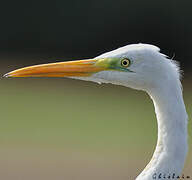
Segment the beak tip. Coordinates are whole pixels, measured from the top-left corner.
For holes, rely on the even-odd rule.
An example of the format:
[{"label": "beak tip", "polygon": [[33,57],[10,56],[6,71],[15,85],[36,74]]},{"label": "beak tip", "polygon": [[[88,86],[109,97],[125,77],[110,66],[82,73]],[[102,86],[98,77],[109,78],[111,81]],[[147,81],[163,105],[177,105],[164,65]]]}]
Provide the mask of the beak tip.
[{"label": "beak tip", "polygon": [[11,76],[9,75],[11,74],[7,73],[3,75],[3,78],[7,78]]}]

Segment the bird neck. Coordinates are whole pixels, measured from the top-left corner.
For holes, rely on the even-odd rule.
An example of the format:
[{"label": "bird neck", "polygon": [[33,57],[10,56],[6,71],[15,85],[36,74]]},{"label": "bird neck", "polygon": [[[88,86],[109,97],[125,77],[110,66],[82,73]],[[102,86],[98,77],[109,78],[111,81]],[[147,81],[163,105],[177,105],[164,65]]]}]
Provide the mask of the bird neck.
[{"label": "bird neck", "polygon": [[168,180],[170,175],[172,179],[177,179],[177,176],[180,176],[184,165],[185,159],[187,152],[187,114],[185,108],[184,102],[183,101],[181,85],[179,80],[175,81],[166,82],[164,86],[154,88],[149,91],[148,92],[153,101],[154,104],[158,127],[158,136],[157,145],[155,151],[151,160],[147,166],[137,178],[137,180],[147,180],[158,179],[159,176],[163,177]]}]

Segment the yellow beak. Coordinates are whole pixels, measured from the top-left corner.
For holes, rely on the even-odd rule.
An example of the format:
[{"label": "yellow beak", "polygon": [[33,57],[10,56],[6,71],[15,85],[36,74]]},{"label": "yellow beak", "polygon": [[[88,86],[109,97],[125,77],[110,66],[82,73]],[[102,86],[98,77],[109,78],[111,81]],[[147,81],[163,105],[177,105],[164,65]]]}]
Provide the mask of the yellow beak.
[{"label": "yellow beak", "polygon": [[54,63],[46,64],[31,66],[15,70],[4,75],[6,77],[79,77],[85,77],[89,76],[94,73],[108,69],[107,68],[107,66],[102,63],[97,63],[98,60],[94,59],[91,59],[87,60],[83,60],[73,61]]}]

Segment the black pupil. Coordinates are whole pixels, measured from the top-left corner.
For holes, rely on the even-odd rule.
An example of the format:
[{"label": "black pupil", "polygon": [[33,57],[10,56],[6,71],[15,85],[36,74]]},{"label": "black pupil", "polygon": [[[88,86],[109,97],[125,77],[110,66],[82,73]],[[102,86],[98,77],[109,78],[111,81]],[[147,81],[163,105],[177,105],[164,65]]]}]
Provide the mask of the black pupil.
[{"label": "black pupil", "polygon": [[123,61],[123,65],[127,66],[126,65],[129,63],[127,61]]}]

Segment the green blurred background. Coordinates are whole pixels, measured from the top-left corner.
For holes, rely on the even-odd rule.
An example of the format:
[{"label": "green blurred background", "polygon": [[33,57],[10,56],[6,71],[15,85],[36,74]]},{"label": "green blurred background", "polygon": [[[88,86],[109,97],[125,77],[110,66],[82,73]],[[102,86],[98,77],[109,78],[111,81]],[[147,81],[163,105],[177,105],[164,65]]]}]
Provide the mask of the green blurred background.
[{"label": "green blurred background", "polygon": [[[98,84],[60,78],[33,78],[21,79],[1,79],[0,88],[0,110],[1,114],[0,123],[0,179],[5,180],[53,180],[91,180],[127,180],[134,179],[149,161],[155,148],[157,136],[157,127],[153,105],[146,93],[108,84]],[[14,69],[29,65],[75,59],[81,59],[93,57],[105,52],[127,44],[140,42],[153,44],[161,47],[163,53],[178,60],[185,73],[182,81],[184,88],[184,97],[189,117],[189,153],[185,167],[184,173],[191,176],[192,158],[192,151],[191,147],[192,139],[191,110],[192,94],[191,64],[192,24],[192,1],[181,1],[177,0],[157,1],[150,0],[142,1],[107,0],[99,1],[88,0],[80,1],[75,0],[67,1],[30,1],[12,1],[1,2],[0,11],[0,64],[1,75]]]}]

